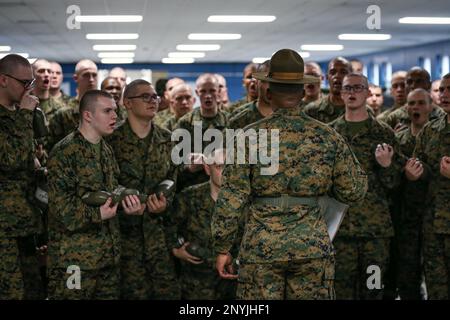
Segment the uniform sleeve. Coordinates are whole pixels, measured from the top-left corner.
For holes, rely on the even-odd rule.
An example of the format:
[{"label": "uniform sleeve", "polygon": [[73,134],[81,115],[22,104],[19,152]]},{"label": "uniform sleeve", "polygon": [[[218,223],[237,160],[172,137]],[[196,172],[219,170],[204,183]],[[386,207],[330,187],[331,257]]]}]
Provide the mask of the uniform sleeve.
[{"label": "uniform sleeve", "polygon": [[33,113],[30,111],[21,109],[17,115],[15,128],[11,128],[10,130],[21,130],[14,135],[20,137],[12,139],[10,135],[8,134],[1,133],[0,170],[6,172],[15,171],[19,171],[29,167],[30,161],[30,156],[34,150],[32,122]]},{"label": "uniform sleeve", "polygon": [[225,167],[223,174],[223,182],[212,218],[212,223],[211,228],[213,239],[213,249],[216,254],[229,252],[234,244],[239,228],[239,223],[243,209],[247,203],[251,192],[250,179],[250,165],[246,164],[230,164]]},{"label": "uniform sleeve", "polygon": [[77,179],[75,173],[64,155],[60,154],[51,155],[48,166],[49,176],[49,214],[51,218],[57,220],[68,230],[73,232],[84,228],[94,223],[101,223],[100,208],[88,206],[82,202],[81,198],[76,194],[77,184]]},{"label": "uniform sleeve", "polygon": [[188,199],[184,193],[179,193],[174,199],[173,204],[170,209],[170,213],[165,220],[165,225],[166,237],[168,244],[168,248],[170,249],[178,247],[178,238],[179,236],[185,228],[187,213],[189,206],[187,202]]},{"label": "uniform sleeve", "polygon": [[347,204],[360,201],[364,198],[368,187],[368,180],[366,174],[360,165],[359,162],[354,154],[342,138],[338,140],[335,164],[333,175],[333,179],[332,194],[337,200]]}]

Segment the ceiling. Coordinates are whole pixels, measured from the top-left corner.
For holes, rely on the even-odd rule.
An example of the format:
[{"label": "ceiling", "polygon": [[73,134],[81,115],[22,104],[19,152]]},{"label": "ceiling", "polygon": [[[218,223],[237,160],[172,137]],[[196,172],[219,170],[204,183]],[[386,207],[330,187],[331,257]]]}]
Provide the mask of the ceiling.
[{"label": "ceiling", "polygon": [[[450,16],[450,8],[448,0],[371,1],[351,0],[326,1],[322,0],[199,0],[54,0],[26,0],[22,1],[0,0],[0,45],[10,45],[13,52],[28,52],[31,58],[41,57],[62,62],[73,62],[85,57],[98,61],[97,53],[92,48],[93,44],[137,44],[135,62],[158,62],[170,52],[175,51],[176,44],[217,43],[223,47],[218,51],[207,52],[205,58],[197,59],[196,62],[246,62],[255,57],[270,57],[272,53],[281,48],[291,48],[300,51],[301,44],[344,44],[345,50],[340,52],[311,52],[310,60],[323,61],[337,55],[349,56],[450,39],[450,25],[407,25],[398,23],[398,19],[405,16]],[[66,27],[67,7],[74,4],[79,5],[82,15],[125,14],[132,15],[139,14],[144,16],[142,23],[82,23],[80,30],[70,30]],[[377,4],[381,9],[381,28],[379,32],[392,34],[392,39],[385,41],[343,41],[336,39],[339,33],[372,33],[377,31],[367,29],[366,22],[369,16],[365,11],[370,4]],[[216,14],[241,14],[274,15],[278,18],[272,23],[249,23],[243,24],[211,23],[207,22],[207,16]],[[186,39],[189,33],[207,33],[239,33],[243,35],[240,40],[216,41],[195,41]],[[139,33],[139,40],[89,40],[85,38],[86,33]]]}]

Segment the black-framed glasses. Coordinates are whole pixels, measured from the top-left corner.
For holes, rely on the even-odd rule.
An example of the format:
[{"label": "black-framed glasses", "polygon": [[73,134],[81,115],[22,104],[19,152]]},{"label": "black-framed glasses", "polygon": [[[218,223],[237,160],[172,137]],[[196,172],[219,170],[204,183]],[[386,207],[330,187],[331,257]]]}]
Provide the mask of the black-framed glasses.
[{"label": "black-framed glasses", "polygon": [[147,94],[143,94],[138,96],[127,97],[128,99],[141,98],[143,102],[147,102],[145,103],[152,102],[158,102],[160,101],[160,97],[158,95],[154,94],[153,95]]},{"label": "black-framed glasses", "polygon": [[4,74],[4,75],[13,79],[19,82],[23,85],[25,89],[32,88],[35,84],[36,79],[35,78],[28,80],[22,80],[17,78],[13,76],[8,74]]},{"label": "black-framed glasses", "polygon": [[352,92],[359,93],[369,88],[363,85],[356,85],[352,86],[346,85],[348,86],[343,86],[341,92],[348,93]]}]

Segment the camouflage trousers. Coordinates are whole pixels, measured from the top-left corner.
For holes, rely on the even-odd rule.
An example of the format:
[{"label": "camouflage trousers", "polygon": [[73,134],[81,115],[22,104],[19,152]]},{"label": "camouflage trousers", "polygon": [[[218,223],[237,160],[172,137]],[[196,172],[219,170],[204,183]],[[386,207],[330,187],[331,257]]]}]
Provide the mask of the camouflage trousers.
[{"label": "camouflage trousers", "polygon": [[120,274],[118,266],[109,266],[96,270],[80,270],[80,288],[72,287],[74,288],[69,287],[68,284],[73,282],[68,278],[74,274],[68,273],[66,269],[56,268],[49,268],[48,274],[49,282],[49,286],[48,290],[49,294],[49,299],[56,300],[112,300],[119,299],[119,281]]},{"label": "camouflage trousers", "polygon": [[307,259],[298,261],[286,262],[278,262],[270,264],[240,264],[237,291],[237,299],[244,300],[316,300],[330,300],[335,299],[334,288],[334,257],[326,257],[318,259]]},{"label": "camouflage trousers", "polygon": [[213,266],[195,265],[191,265],[186,262],[182,262],[180,272],[181,299],[192,300],[215,300],[234,299],[235,297],[236,281],[221,279]]},{"label": "camouflage trousers", "polygon": [[122,240],[122,252],[120,265],[121,269],[121,298],[129,300],[144,300],[148,299],[163,300],[176,300],[180,299],[180,287],[175,270],[174,262],[164,242],[155,242],[145,260],[144,254],[144,250],[141,239],[137,237],[128,237]]},{"label": "camouflage trousers", "polygon": [[[383,285],[385,274],[389,260],[390,238],[374,238],[336,237],[333,243],[336,253],[336,275],[335,282],[336,298],[339,300],[345,299],[362,300],[378,300],[383,298]],[[369,280],[372,284],[372,278],[374,281],[374,286],[369,286]],[[375,271],[370,270],[369,266],[375,266]],[[373,278],[372,275],[379,278]],[[379,274],[376,273],[379,269]]]},{"label": "camouflage trousers", "polygon": [[429,232],[424,234],[424,247],[423,251],[424,259],[424,268],[428,298],[430,300],[448,300],[450,297],[450,235],[444,234],[437,234]]},{"label": "camouflage trousers", "polygon": [[0,237],[0,300],[8,300],[12,299],[17,300],[24,298],[24,287],[22,274],[20,266],[20,260],[18,244],[16,238],[10,238]]},{"label": "camouflage trousers", "polygon": [[0,237],[0,300],[5,299],[14,299],[37,300],[45,298],[44,290],[39,267],[39,261],[34,242],[34,236],[28,236],[26,237],[10,238]]}]

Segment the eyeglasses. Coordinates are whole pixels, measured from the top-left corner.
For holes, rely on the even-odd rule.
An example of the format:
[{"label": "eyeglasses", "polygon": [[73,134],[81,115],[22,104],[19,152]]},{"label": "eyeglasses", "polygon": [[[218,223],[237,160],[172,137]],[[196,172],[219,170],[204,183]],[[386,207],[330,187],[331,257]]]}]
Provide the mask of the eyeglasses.
[{"label": "eyeglasses", "polygon": [[36,79],[35,78],[28,80],[22,80],[17,78],[13,76],[8,74],[4,74],[4,75],[13,79],[19,82],[23,85],[25,89],[33,88],[35,84]]},{"label": "eyeglasses", "polygon": [[138,96],[127,97],[128,99],[141,98],[143,102],[147,102],[145,103],[152,102],[158,102],[160,101],[160,97],[158,95],[154,94],[153,95],[147,94],[143,94]]},{"label": "eyeglasses", "polygon": [[362,85],[355,85],[353,86],[344,86],[341,91],[341,92],[345,93],[349,93],[353,91],[353,92],[358,93],[359,93],[367,89],[367,87]]}]

